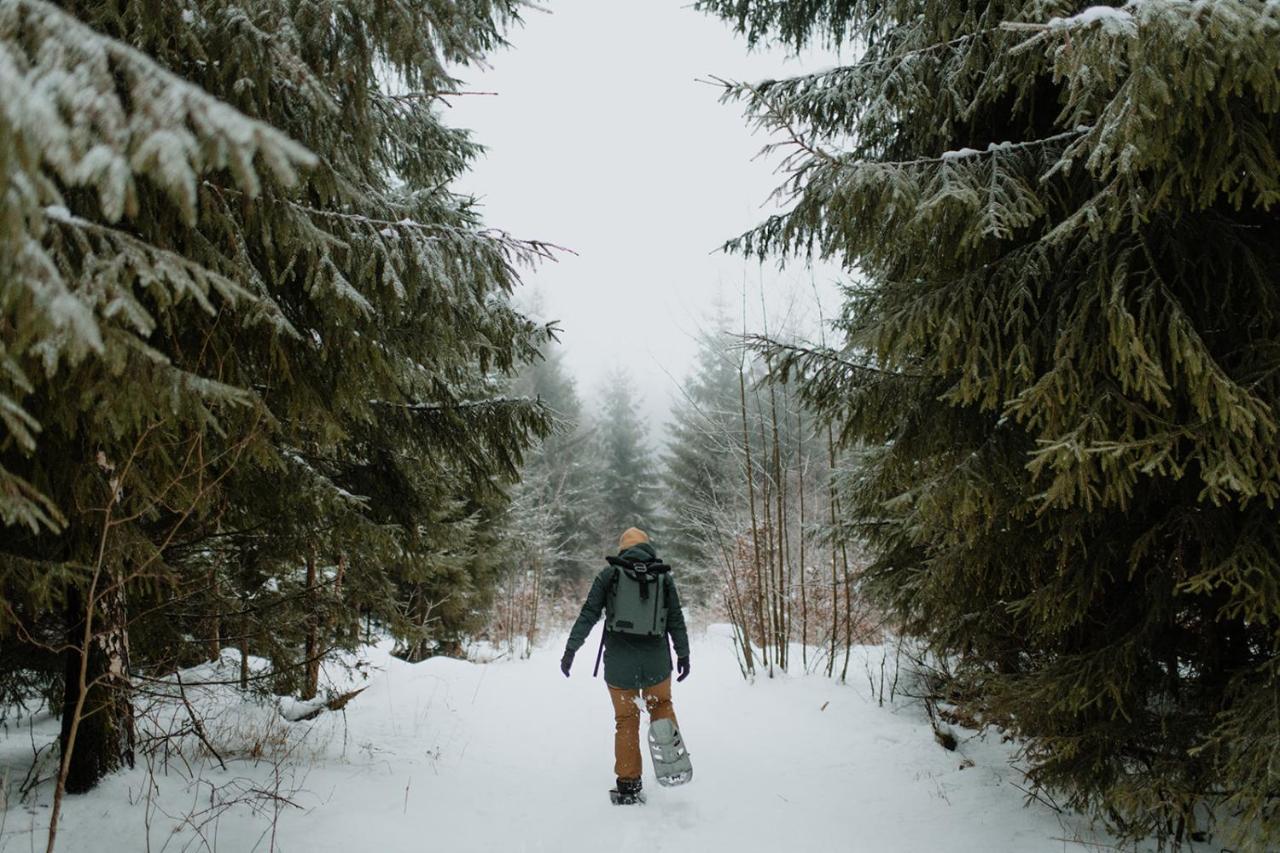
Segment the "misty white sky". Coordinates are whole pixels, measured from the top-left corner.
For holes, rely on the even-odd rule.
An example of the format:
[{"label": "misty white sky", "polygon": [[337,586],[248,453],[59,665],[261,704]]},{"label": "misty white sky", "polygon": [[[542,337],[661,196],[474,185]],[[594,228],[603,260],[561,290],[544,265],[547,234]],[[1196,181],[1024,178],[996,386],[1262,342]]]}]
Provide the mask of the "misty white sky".
[{"label": "misty white sky", "polygon": [[[749,228],[768,215],[767,197],[780,180],[774,160],[753,159],[767,139],[750,131],[737,105],[720,105],[718,88],[696,80],[712,76],[752,80],[796,74],[833,64],[835,57],[793,59],[780,51],[751,53],[725,23],[693,11],[681,0],[554,0],[548,13],[528,11],[525,26],[508,34],[513,47],[491,57],[489,70],[464,70],[465,89],[498,94],[452,98],[447,121],[471,129],[489,151],[457,188],[480,196],[488,224],[569,247],[578,253],[526,276],[527,290],[536,291],[542,317],[560,321],[566,359],[584,397],[592,397],[612,370],[621,367],[632,376],[640,396],[663,417],[695,354],[694,333],[711,314],[717,295],[740,313],[744,282],[751,307],[750,326],[758,329],[761,286],[775,325],[788,310],[816,329],[810,272],[796,265],[781,273],[771,261],[764,266],[714,251],[724,240]],[[835,309],[834,268],[813,273],[827,313]]]}]

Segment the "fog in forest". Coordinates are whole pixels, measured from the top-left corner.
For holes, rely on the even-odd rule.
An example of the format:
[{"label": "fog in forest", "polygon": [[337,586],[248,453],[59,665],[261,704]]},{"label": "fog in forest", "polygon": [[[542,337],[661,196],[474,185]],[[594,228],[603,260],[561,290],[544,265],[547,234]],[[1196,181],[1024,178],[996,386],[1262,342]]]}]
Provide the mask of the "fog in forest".
[{"label": "fog in forest", "polygon": [[837,265],[795,263],[783,271],[773,259],[758,262],[718,251],[721,245],[780,208],[771,195],[783,179],[777,170],[780,154],[762,155],[761,148],[779,136],[745,129],[741,105],[717,103],[722,91],[713,78],[754,80],[794,75],[829,67],[840,59],[836,52],[807,49],[798,56],[775,46],[748,52],[742,39],[713,19],[683,4],[568,0],[546,12],[528,11],[524,25],[510,33],[511,48],[493,53],[485,70],[462,69],[463,91],[480,93],[450,99],[450,122],[471,129],[488,151],[458,183],[481,199],[486,217],[518,236],[545,239],[574,251],[525,275],[523,300],[541,317],[560,321],[566,365],[586,398],[595,399],[609,376],[623,370],[664,427],[696,353],[696,335],[722,315],[738,329],[760,331],[767,319],[802,336],[817,338],[820,312],[837,310]]}]

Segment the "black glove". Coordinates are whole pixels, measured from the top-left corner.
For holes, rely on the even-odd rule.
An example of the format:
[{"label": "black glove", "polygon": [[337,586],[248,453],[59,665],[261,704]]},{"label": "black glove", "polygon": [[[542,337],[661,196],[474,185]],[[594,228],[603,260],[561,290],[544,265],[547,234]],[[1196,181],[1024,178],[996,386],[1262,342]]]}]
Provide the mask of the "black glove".
[{"label": "black glove", "polygon": [[678,658],[677,663],[677,670],[679,674],[676,680],[680,682],[686,679],[690,672],[690,660],[688,656],[683,656]]},{"label": "black glove", "polygon": [[560,663],[560,668],[566,678],[570,676],[570,671],[575,654],[575,652],[566,649]]}]

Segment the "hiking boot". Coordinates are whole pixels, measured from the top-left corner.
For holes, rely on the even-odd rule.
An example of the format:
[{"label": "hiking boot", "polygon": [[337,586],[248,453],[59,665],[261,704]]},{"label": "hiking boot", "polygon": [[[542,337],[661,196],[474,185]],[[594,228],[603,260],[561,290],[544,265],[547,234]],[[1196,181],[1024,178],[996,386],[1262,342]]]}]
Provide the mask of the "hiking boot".
[{"label": "hiking boot", "polygon": [[618,778],[616,788],[610,792],[612,802],[617,805],[624,805],[639,804],[644,802],[644,797],[642,793],[642,783],[640,778],[630,779]]}]

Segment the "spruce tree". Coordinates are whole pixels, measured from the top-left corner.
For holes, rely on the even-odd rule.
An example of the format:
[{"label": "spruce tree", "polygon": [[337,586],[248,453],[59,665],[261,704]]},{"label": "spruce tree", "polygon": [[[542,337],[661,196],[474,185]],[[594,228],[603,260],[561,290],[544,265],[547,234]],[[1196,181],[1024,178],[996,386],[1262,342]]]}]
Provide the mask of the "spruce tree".
[{"label": "spruce tree", "polygon": [[[316,658],[337,642],[353,643],[352,618],[368,612],[411,642],[428,628],[456,633],[472,620],[493,574],[484,557],[504,484],[516,476],[528,440],[549,425],[538,403],[502,395],[503,377],[537,352],[547,334],[508,303],[519,265],[548,250],[482,226],[469,200],[447,189],[478,150],[466,134],[443,125],[438,105],[457,84],[448,71],[497,46],[520,4],[514,0],[468,3],[462,10],[430,4],[263,3],[248,9],[220,0],[194,5],[0,0],[0,330],[0,505],[4,646],[66,653],[63,747],[67,790],[83,790],[131,756],[129,674],[172,666],[180,649],[270,646],[279,676],[314,687]],[[276,607],[271,621],[253,619],[266,606]]]},{"label": "spruce tree", "polygon": [[[521,475],[522,500],[516,497],[513,510],[516,515],[549,511],[550,515],[538,523],[550,522],[546,552],[555,554],[546,570],[551,588],[577,587],[589,579],[598,563],[601,534],[599,513],[600,479],[591,451],[595,439],[590,424],[584,414],[575,384],[564,363],[564,354],[557,344],[549,343],[543,347],[542,357],[526,367],[512,387],[515,396],[540,400],[556,419],[556,426],[527,456]],[[531,519],[523,518],[514,521],[517,528],[532,532]]]},{"label": "spruce tree", "polygon": [[[673,409],[669,443],[663,456],[665,497],[669,518],[666,534],[668,540],[667,553],[681,568],[682,576],[705,580],[705,570],[721,560],[720,529],[725,513],[736,506],[741,483],[739,403],[739,353],[731,351],[735,340],[721,327],[700,335],[696,365]],[[706,583],[692,583],[684,596],[691,601],[707,597]]]},{"label": "spruce tree", "polygon": [[600,544],[608,549],[619,534],[630,526],[645,529],[656,542],[659,538],[655,526],[657,521],[660,474],[654,454],[647,442],[650,415],[631,387],[630,376],[616,370],[609,378],[597,418],[597,433],[599,445],[601,505],[600,512],[602,539]]},{"label": "spruce tree", "polygon": [[1280,541],[1280,454],[1276,454],[1280,377],[1280,218],[1280,7],[1250,0],[1205,3],[1159,0],[1085,9],[1081,2],[701,1],[698,6],[726,18],[752,42],[849,44],[861,49],[857,61],[821,73],[728,88],[788,151],[787,209],[731,244],[749,255],[836,258],[852,273],[842,317],[843,347],[827,350],[763,343],[779,377],[798,377],[808,399],[835,423],[845,442],[867,445],[847,510],[877,555],[867,581],[902,622],[958,666],[953,695],[1022,739],[1032,780],[1110,822],[1125,838],[1152,835],[1175,844],[1207,830],[1199,803],[1214,806],[1238,849],[1261,851],[1280,843],[1280,786],[1271,759],[1280,748]]}]

